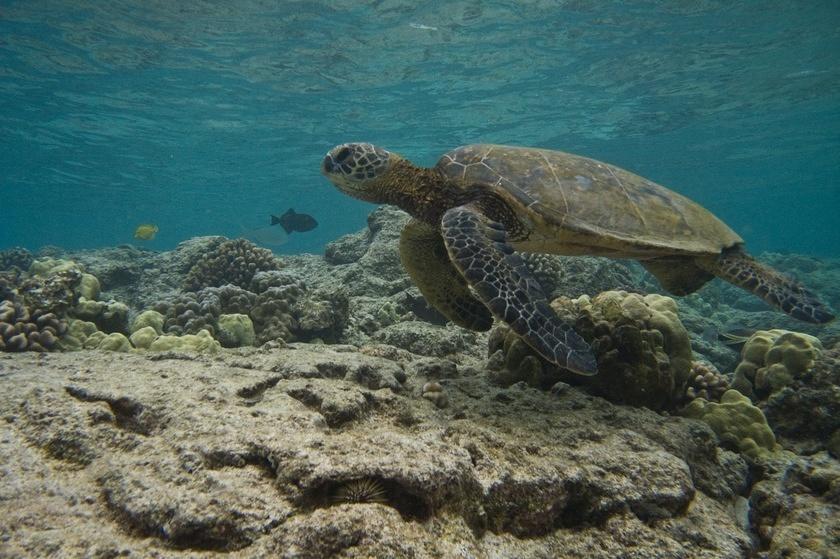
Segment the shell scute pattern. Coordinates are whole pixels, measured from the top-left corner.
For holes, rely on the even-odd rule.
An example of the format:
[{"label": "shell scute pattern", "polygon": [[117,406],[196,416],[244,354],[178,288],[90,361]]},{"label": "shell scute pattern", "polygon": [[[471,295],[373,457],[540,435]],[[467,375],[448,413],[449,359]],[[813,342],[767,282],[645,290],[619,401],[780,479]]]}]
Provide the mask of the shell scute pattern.
[{"label": "shell scute pattern", "polygon": [[660,253],[715,254],[726,248],[743,242],[739,236],[704,208],[677,193],[623,169],[591,159],[562,152],[540,149],[490,145],[473,145],[458,148],[444,155],[436,167],[446,175],[469,183],[501,188],[519,205],[518,213],[555,231],[563,229],[584,234],[595,244],[619,253],[636,254],[647,251]]}]

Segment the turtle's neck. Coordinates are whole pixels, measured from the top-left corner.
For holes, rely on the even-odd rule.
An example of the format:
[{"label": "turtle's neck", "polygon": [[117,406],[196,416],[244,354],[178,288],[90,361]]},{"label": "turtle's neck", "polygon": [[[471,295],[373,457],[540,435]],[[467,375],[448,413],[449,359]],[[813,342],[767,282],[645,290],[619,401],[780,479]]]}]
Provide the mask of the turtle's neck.
[{"label": "turtle's neck", "polygon": [[393,164],[381,186],[381,198],[384,203],[396,205],[414,217],[435,226],[439,224],[442,214],[450,208],[469,202],[475,196],[461,183],[446,177],[436,169],[419,167],[406,160],[402,159]]}]

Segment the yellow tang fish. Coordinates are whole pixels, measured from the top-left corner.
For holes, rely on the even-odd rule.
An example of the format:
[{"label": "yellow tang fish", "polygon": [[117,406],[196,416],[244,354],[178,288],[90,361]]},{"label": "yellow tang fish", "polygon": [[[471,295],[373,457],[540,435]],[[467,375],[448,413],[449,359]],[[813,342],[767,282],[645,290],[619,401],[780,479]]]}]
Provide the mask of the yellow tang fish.
[{"label": "yellow tang fish", "polygon": [[134,238],[142,240],[153,240],[156,234],[159,230],[158,226],[151,224],[140,224],[136,229],[134,233]]}]

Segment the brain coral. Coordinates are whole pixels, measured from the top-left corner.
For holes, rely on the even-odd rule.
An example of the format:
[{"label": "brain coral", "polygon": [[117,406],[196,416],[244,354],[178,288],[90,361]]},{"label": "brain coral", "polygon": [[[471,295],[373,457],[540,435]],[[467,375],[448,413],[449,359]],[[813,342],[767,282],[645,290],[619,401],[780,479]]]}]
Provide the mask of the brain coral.
[{"label": "brain coral", "polygon": [[574,300],[562,297],[552,302],[552,306],[558,314],[575,324],[576,329],[592,346],[598,361],[598,374],[593,377],[580,377],[548,364],[511,333],[503,331],[491,335],[490,352],[501,352],[493,358],[504,363],[503,383],[521,380],[546,387],[559,380],[585,384],[598,394],[614,402],[660,409],[674,407],[683,397],[691,369],[692,354],[688,334],[678,319],[676,305],[672,299],[656,294],[643,296],[622,291],[608,291],[591,298],[586,295]]},{"label": "brain coral", "polygon": [[236,239],[222,242],[217,247],[201,257],[192,267],[187,274],[184,285],[187,291],[197,291],[205,287],[218,286],[229,284],[245,288],[249,285],[256,272],[271,270],[276,270],[280,268],[280,262],[270,250],[258,247],[246,239]]}]

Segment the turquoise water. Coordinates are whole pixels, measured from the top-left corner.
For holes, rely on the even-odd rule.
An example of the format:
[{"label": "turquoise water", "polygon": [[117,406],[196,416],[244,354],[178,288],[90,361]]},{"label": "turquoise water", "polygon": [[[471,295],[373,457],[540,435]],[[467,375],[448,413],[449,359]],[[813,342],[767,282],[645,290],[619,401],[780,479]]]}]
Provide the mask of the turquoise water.
[{"label": "turquoise water", "polygon": [[0,250],[11,246],[89,248],[130,243],[135,226],[152,222],[161,228],[156,239],[142,245],[163,251],[196,234],[237,236],[241,230],[268,225],[269,214],[293,209],[312,214],[322,225],[310,233],[293,234],[277,253],[320,252],[325,242],[362,227],[371,206],[342,196],[318,173],[321,156],[336,143],[369,140],[429,166],[446,150],[465,143],[490,142],[549,147],[596,157],[638,172],[697,200],[725,220],[745,238],[752,251],[789,251],[828,256],[840,256],[840,4],[836,0],[743,2],[719,1],[414,2],[401,0],[316,2],[124,0],[98,1],[1,0],[0,5]]}]

